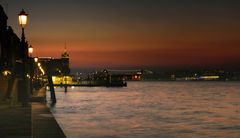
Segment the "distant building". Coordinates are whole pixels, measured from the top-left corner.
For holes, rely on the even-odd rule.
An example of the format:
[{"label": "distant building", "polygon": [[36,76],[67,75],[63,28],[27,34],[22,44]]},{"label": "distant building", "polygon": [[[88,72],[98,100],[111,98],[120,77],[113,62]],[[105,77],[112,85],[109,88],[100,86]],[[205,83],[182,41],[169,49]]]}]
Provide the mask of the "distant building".
[{"label": "distant building", "polygon": [[102,72],[104,72],[109,76],[110,76],[112,80],[117,79],[121,79],[127,81],[139,81],[141,80],[142,70],[105,70]]},{"label": "distant building", "polygon": [[65,50],[67,49],[65,49],[61,56],[61,58],[44,57],[39,57],[38,60],[41,64],[44,69],[46,70],[46,74],[48,74],[54,76],[65,76],[70,75],[69,59],[69,55],[67,51]]},{"label": "distant building", "polygon": [[61,54],[61,58],[43,57],[39,57],[38,59],[41,64],[43,68],[46,72],[47,75],[51,75],[53,79],[53,83],[56,84],[68,84],[72,83],[72,77],[70,75],[69,58],[69,54],[65,48],[63,53]]},{"label": "distant building", "polygon": [[145,74],[152,73],[151,71],[143,70],[116,70],[104,69],[104,70],[93,73],[91,76],[88,77],[91,78],[93,80],[101,80],[118,81],[120,80],[125,81],[138,81],[142,80],[142,75]]}]

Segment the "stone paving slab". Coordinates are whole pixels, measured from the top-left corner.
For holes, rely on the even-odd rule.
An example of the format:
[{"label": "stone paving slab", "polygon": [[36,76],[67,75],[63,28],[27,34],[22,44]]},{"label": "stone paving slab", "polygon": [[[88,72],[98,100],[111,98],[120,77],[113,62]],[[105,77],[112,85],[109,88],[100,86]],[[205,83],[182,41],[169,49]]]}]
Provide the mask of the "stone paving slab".
[{"label": "stone paving slab", "polygon": [[17,105],[13,107],[11,107],[8,105],[1,104],[0,107],[0,138],[31,138],[31,106],[25,107],[20,106],[22,105]]},{"label": "stone paving slab", "polygon": [[45,104],[36,102],[29,105],[31,106],[25,107],[20,106],[22,105],[17,105],[13,107],[8,106],[10,105],[5,105],[1,104],[0,107],[0,138],[64,138],[66,137],[52,114],[49,109]]},{"label": "stone paving slab", "polygon": [[32,105],[32,121],[33,123],[32,130],[33,128],[32,133],[34,138],[64,138],[66,137],[63,132],[61,128],[59,126],[57,122],[47,106],[44,104],[39,103],[35,102],[33,102]]}]

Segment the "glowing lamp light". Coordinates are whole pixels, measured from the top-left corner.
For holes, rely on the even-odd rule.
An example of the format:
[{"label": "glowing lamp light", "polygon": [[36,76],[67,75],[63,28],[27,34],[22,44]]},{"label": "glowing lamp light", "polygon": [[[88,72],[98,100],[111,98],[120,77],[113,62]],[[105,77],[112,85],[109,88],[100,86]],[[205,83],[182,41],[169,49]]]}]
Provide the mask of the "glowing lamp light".
[{"label": "glowing lamp light", "polygon": [[20,24],[22,28],[26,28],[25,27],[27,23],[27,18],[28,14],[22,9],[22,11],[20,12],[18,16],[19,16],[19,24]]},{"label": "glowing lamp light", "polygon": [[33,52],[33,48],[31,44],[28,48],[28,51],[31,56]]},{"label": "glowing lamp light", "polygon": [[35,56],[34,61],[37,63],[38,62],[38,58],[36,57]]},{"label": "glowing lamp light", "polygon": [[41,65],[41,63],[38,63],[39,68]]}]

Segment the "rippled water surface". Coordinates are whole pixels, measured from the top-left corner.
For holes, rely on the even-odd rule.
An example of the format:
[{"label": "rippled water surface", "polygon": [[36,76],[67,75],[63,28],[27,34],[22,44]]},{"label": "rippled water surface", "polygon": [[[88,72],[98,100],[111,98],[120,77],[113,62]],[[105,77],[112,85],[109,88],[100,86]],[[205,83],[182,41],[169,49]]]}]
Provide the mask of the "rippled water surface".
[{"label": "rippled water surface", "polygon": [[85,87],[70,89],[68,93],[64,93],[63,89],[57,88],[57,104],[50,108],[67,137],[72,138],[209,138],[240,138],[240,82],[128,82],[128,87],[124,88]]}]

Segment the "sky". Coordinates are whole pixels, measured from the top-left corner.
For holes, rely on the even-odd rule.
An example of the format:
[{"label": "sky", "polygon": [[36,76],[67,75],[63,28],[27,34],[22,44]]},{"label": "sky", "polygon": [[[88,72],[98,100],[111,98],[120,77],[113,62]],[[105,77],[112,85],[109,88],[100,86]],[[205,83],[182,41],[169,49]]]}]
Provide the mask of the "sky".
[{"label": "sky", "polygon": [[0,0],[0,4],[4,7],[9,17],[8,23],[19,37],[21,33],[21,29],[18,23],[18,14],[22,8],[29,14],[29,21],[26,30],[26,37],[28,41],[34,48],[33,56],[49,56],[59,58],[64,49],[65,42],[70,55],[70,68],[153,68],[204,67],[240,67],[240,1],[236,0],[50,0]]}]

